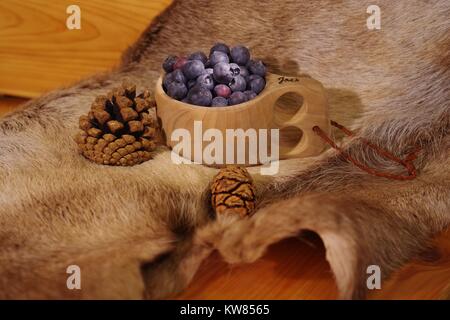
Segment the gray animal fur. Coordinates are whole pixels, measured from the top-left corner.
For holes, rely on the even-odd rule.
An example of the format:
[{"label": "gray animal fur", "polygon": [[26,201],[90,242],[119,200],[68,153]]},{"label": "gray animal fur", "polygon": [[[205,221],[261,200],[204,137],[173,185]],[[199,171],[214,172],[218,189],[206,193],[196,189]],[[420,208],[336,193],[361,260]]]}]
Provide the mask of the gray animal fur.
[{"label": "gray animal fur", "polygon": [[[369,32],[366,27],[368,1],[218,1],[178,0],[160,16],[124,55],[122,65],[115,71],[88,79],[68,88],[55,91],[26,104],[23,109],[0,120],[0,298],[160,298],[174,295],[188,284],[203,259],[216,248],[229,263],[252,262],[262,256],[268,245],[306,229],[316,231],[323,239],[329,261],[335,275],[341,298],[364,298],[366,291],[366,267],[371,264],[380,265],[384,278],[427,246],[427,239],[450,224],[449,102],[450,98],[450,3],[446,1],[378,1],[382,14],[382,30]],[[168,150],[161,146],[155,159],[134,167],[119,168],[96,165],[79,156],[72,138],[76,131],[78,117],[86,112],[95,96],[106,93],[126,77],[137,83],[139,88],[152,88],[159,74],[160,64],[167,54],[206,50],[217,40],[232,44],[243,43],[251,48],[252,54],[268,62],[270,71],[288,74],[306,74],[321,81],[328,91],[332,118],[358,131],[361,135],[399,155],[405,155],[413,145],[420,145],[423,151],[415,162],[419,172],[417,179],[402,182],[371,176],[348,163],[330,149],[316,158],[282,161],[279,176],[259,177],[257,169],[252,169],[257,185],[260,208],[251,219],[213,218],[208,200],[208,184],[217,170],[200,166],[172,164]],[[390,172],[403,170],[380,158],[355,139],[343,140],[346,151],[362,161]],[[82,272],[82,290],[68,290],[66,268],[72,264],[80,265]]]}]

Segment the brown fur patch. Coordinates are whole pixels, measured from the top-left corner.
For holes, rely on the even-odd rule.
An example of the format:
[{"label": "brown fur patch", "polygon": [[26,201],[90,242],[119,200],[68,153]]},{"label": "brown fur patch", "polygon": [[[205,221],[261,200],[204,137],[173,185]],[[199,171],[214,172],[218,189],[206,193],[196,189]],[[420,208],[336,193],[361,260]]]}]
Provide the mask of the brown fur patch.
[{"label": "brown fur patch", "polygon": [[[211,250],[218,249],[229,263],[253,262],[263,254],[268,245],[306,229],[313,230],[322,237],[342,298],[362,298],[365,294],[365,270],[370,263],[380,265],[384,277],[417,254],[426,246],[428,238],[450,224],[450,117],[449,22],[450,4],[445,1],[434,1],[425,7],[420,1],[397,2],[379,1],[382,12],[382,30],[368,31],[365,24],[367,1],[298,1],[288,0],[273,2],[249,1],[186,1],[177,1],[146,30],[139,40],[124,56],[122,66],[111,73],[86,80],[70,88],[56,91],[27,104],[24,109],[0,120],[0,296],[4,298],[161,298],[181,290],[192,278],[198,266]],[[279,176],[260,177],[252,167],[261,209],[250,219],[212,219],[207,199],[207,186],[217,170],[200,166],[173,165],[166,148],[161,147],[155,159],[132,168],[111,168],[94,164],[79,156],[71,138],[76,131],[77,118],[86,111],[95,96],[106,92],[128,77],[140,87],[153,87],[160,71],[160,64],[166,55],[208,48],[217,40],[250,45],[253,54],[268,60],[270,69],[292,74],[307,74],[323,82],[328,92],[332,118],[357,130],[360,134],[399,155],[405,155],[414,143],[424,149],[417,163],[419,178],[410,182],[398,182],[370,176],[349,164],[330,150],[315,158],[282,161]],[[343,140],[347,151],[360,160],[388,171],[398,172],[402,169],[380,158],[355,139]],[[82,291],[72,291],[65,288],[68,264],[80,264],[82,275]],[[233,28],[223,28],[224,21]],[[251,10],[253,19],[246,19]]]}]

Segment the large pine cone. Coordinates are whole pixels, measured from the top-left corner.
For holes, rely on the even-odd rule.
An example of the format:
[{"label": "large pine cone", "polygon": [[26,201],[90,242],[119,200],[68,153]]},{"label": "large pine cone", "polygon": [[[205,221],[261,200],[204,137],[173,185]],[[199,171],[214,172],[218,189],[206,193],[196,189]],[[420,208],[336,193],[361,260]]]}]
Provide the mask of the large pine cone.
[{"label": "large pine cone", "polygon": [[242,217],[249,216],[253,211],[255,207],[255,190],[251,176],[244,167],[229,166],[224,169],[223,167],[215,177],[211,186],[211,203],[217,215],[224,214],[238,214]]},{"label": "large pine cone", "polygon": [[115,89],[106,96],[98,96],[92,104],[91,109],[88,114],[80,117],[79,122],[80,131],[75,138],[81,154],[87,158],[99,164],[129,166],[141,163],[152,158],[151,152],[156,148],[155,137],[158,124],[154,111],[156,103],[147,90],[136,97],[136,87],[128,83],[124,83],[121,87]]}]

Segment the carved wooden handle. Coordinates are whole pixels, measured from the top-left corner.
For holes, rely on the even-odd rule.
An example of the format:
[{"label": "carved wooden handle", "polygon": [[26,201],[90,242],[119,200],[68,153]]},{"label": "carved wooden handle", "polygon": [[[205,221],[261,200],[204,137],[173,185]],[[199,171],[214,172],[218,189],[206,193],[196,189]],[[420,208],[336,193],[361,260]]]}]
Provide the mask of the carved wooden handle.
[{"label": "carved wooden handle", "polygon": [[291,126],[299,128],[303,133],[302,138],[296,146],[286,151],[280,150],[280,158],[292,158],[314,156],[320,154],[326,146],[321,138],[313,131],[313,127],[318,126],[325,132],[330,133],[330,126],[328,112],[328,104],[325,90],[321,83],[311,78],[299,77],[288,77],[272,74],[268,74],[267,79],[267,94],[270,98],[270,102],[274,109],[274,114],[276,104],[278,99],[285,94],[290,93],[295,93],[303,98],[303,103],[300,109],[288,120],[282,123],[278,123],[281,129]]}]

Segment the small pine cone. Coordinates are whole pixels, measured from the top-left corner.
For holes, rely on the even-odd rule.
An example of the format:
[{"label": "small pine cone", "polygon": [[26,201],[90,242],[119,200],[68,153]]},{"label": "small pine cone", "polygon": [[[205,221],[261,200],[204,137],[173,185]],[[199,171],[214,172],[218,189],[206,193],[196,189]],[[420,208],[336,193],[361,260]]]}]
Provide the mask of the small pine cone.
[{"label": "small pine cone", "polygon": [[222,168],[214,178],[211,187],[211,203],[217,215],[224,214],[238,214],[242,217],[251,215],[255,207],[255,190],[251,176],[245,168],[234,166],[229,166],[225,168]]},{"label": "small pine cone", "polygon": [[152,158],[151,152],[156,148],[155,136],[158,126],[158,122],[155,117],[155,102],[147,90],[136,96],[136,87],[125,82],[120,88],[116,88],[106,96],[98,96],[92,104],[91,109],[88,114],[80,117],[79,122],[80,130],[74,140],[78,145],[81,154],[90,160],[100,164],[129,166],[141,163]]}]

